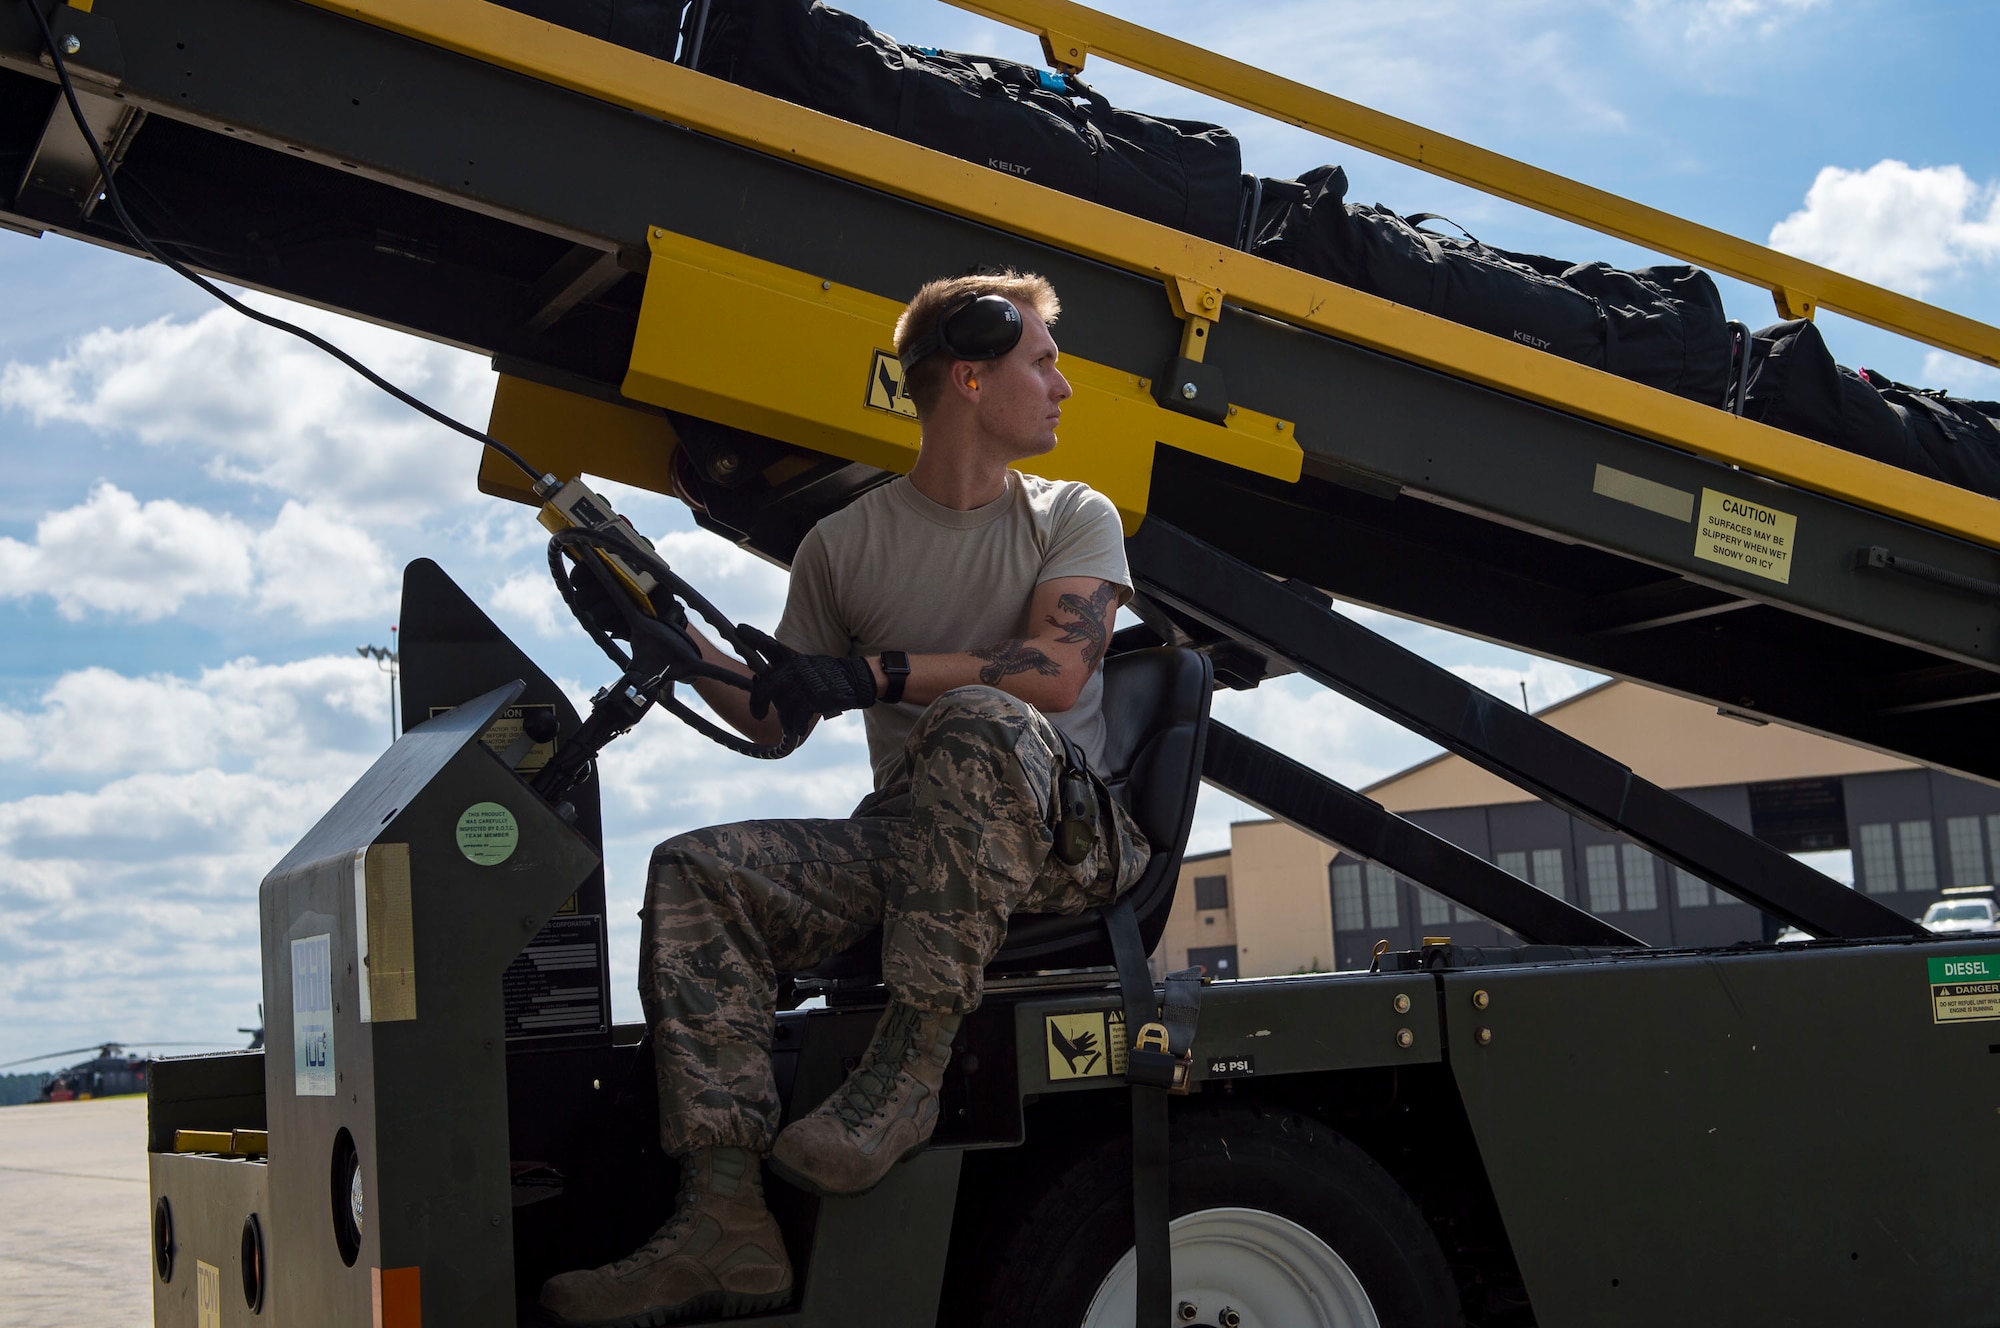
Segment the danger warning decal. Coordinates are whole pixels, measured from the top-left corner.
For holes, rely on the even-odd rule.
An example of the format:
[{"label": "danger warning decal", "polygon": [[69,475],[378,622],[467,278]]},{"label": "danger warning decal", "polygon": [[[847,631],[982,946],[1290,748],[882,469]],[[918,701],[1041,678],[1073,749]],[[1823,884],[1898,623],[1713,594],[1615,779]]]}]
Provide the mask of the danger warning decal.
[{"label": "danger warning decal", "polygon": [[1928,959],[1928,966],[1934,1023],[2000,1020],[2000,954]]},{"label": "danger warning decal", "polygon": [[905,387],[903,371],[899,361],[894,354],[879,349],[874,352],[865,399],[866,406],[913,419],[917,419],[917,410]]},{"label": "danger warning decal", "polygon": [[1122,1011],[1092,1011],[1045,1016],[1045,1030],[1049,1080],[1055,1082],[1125,1074],[1127,1064],[1125,1019]]}]

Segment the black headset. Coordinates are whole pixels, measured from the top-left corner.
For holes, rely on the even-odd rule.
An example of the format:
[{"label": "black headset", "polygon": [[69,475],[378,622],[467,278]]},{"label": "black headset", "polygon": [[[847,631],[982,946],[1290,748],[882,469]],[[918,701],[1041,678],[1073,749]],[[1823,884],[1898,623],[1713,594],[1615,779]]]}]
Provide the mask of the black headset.
[{"label": "black headset", "polygon": [[933,352],[944,350],[955,360],[987,361],[1002,357],[1017,346],[1023,333],[1021,316],[1012,302],[998,294],[964,297],[939,317],[934,329],[915,339],[898,357],[905,374]]}]

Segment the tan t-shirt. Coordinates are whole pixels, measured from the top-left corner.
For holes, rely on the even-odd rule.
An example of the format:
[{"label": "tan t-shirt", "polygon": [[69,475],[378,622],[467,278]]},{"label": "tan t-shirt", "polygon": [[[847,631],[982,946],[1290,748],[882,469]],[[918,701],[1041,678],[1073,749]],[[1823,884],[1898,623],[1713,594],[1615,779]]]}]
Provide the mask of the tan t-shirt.
[{"label": "tan t-shirt", "polygon": [[[820,521],[804,538],[794,561],[787,605],[775,635],[783,643],[804,653],[871,656],[892,648],[915,654],[959,652],[1032,634],[1025,620],[1035,586],[1066,577],[1094,577],[1121,586],[1120,604],[1131,594],[1120,520],[1112,502],[1078,481],[1052,481],[1009,470],[1005,494],[971,512],[946,508],[925,497],[902,476]],[[925,706],[877,704],[863,712],[876,786],[882,787],[897,767],[906,738]],[[1092,674],[1071,710],[1049,716],[1100,769],[1103,759],[1102,672]]]}]

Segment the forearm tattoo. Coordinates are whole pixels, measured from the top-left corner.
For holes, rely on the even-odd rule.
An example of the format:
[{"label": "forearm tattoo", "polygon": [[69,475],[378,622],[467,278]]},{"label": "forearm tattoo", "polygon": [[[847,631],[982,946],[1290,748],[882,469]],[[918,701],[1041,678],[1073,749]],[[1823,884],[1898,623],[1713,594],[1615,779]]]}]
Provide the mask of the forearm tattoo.
[{"label": "forearm tattoo", "polygon": [[995,686],[1008,676],[1032,671],[1049,677],[1061,673],[1061,665],[1023,640],[1009,640],[970,650],[973,657],[988,661],[979,671],[980,682]]},{"label": "forearm tattoo", "polygon": [[1058,608],[1071,616],[1062,620],[1051,614],[1044,620],[1064,633],[1057,639],[1060,644],[1081,644],[1083,661],[1087,671],[1094,670],[1104,654],[1109,639],[1108,612],[1117,589],[1107,581],[1088,597],[1067,592],[1059,597]]}]

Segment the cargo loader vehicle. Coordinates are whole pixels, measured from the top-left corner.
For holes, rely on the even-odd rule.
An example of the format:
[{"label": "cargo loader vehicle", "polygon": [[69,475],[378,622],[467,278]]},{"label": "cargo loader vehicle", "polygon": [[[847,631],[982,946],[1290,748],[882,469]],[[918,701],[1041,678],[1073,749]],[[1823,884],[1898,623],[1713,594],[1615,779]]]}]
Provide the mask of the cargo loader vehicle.
[{"label": "cargo loader vehicle", "polygon": [[[177,261],[207,274],[490,354],[500,378],[479,474],[485,492],[542,509],[559,564],[614,554],[633,613],[706,605],[591,493],[589,476],[680,496],[703,527],[783,565],[815,521],[911,464],[919,435],[888,353],[895,312],[924,279],[987,265],[1043,272],[1064,295],[1065,443],[1038,469],[1094,484],[1123,514],[1140,610],[1106,667],[1115,782],[1157,849],[1126,920],[1019,918],[956,1048],[936,1143],[864,1198],[825,1201],[770,1185],[800,1280],[793,1305],[749,1322],[794,1325],[1339,1325],[1996,1324],[2000,1303],[2000,945],[1974,934],[1938,937],[1344,617],[1335,601],[1367,605],[1987,781],[2000,778],[2000,502],[1541,352],[480,0],[8,0],[0,5],[0,148],[25,163],[0,196],[0,225],[141,252],[108,200],[122,186]],[[671,1198],[644,1030],[613,1025],[595,753],[633,723],[662,723],[689,666],[660,641],[619,654],[585,715],[438,565],[417,561],[403,584],[403,735],[262,883],[265,1050],[159,1061],[148,1088],[157,1325],[538,1325],[541,1279],[625,1254],[658,1224]],[[1663,949],[1420,828],[1208,716],[1211,692],[1299,673],[1817,938],[1804,944]],[[1936,346],[2000,364],[2000,331],[1485,152],[1063,0],[955,0],[1041,37],[1052,64],[1115,61],[1769,288],[1788,317],[1834,308]],[[1511,944],[1384,950],[1369,970],[1158,988],[1142,960],[1159,936],[1201,780],[1427,887],[1504,929]],[[866,947],[790,979],[775,1050],[790,1115],[811,1109],[863,1047],[884,996]]]}]

